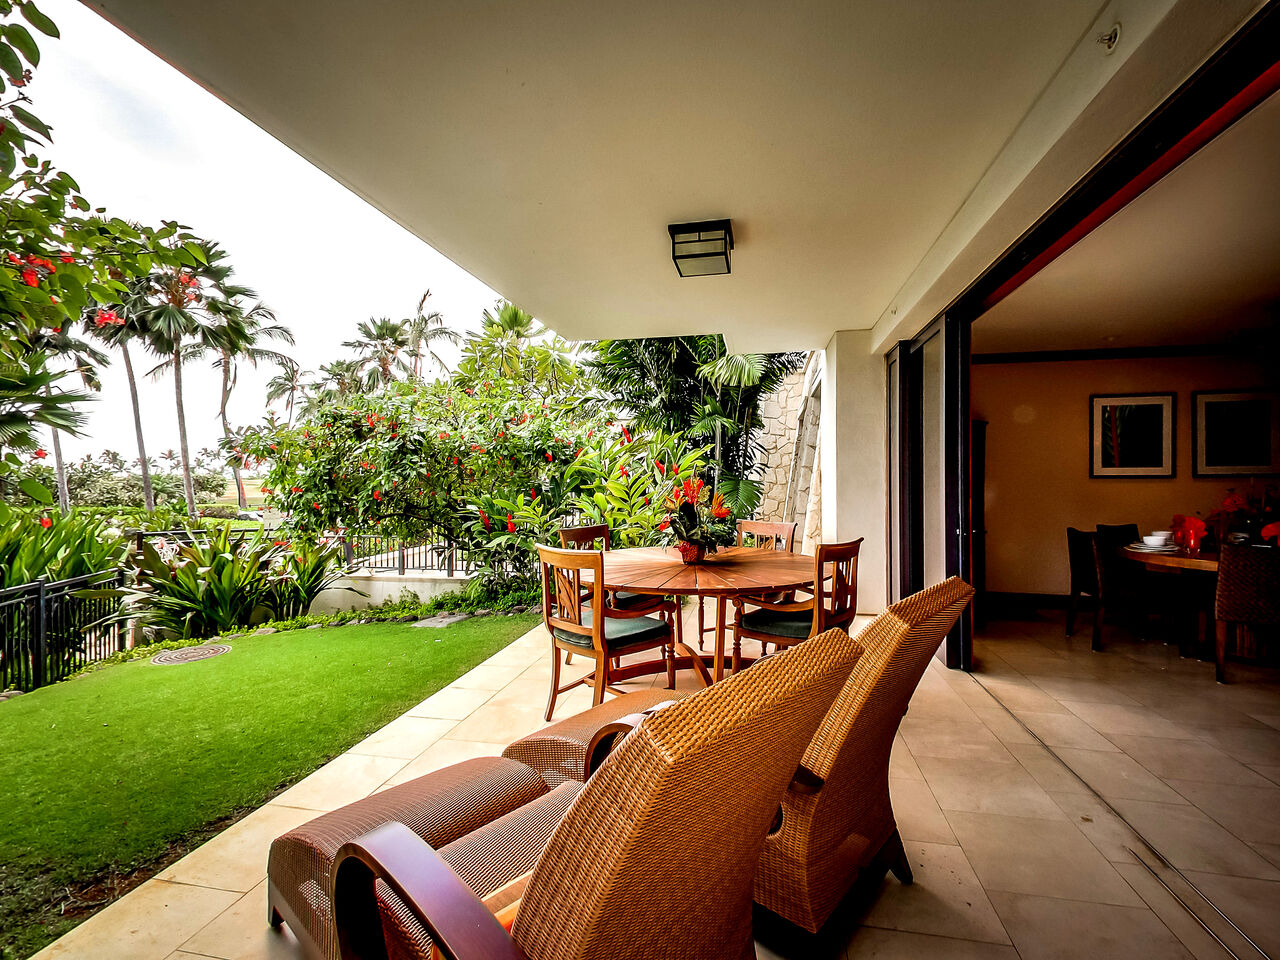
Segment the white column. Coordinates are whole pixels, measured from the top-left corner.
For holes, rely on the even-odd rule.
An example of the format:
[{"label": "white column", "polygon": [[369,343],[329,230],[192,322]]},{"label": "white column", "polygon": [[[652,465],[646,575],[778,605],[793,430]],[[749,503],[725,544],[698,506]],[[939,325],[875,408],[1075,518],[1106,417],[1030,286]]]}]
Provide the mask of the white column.
[{"label": "white column", "polygon": [[871,350],[871,331],[838,331],[825,348],[820,431],[822,502],[822,535],[825,543],[864,538],[859,557],[859,613],[879,613],[887,604],[886,384],[884,356]]}]

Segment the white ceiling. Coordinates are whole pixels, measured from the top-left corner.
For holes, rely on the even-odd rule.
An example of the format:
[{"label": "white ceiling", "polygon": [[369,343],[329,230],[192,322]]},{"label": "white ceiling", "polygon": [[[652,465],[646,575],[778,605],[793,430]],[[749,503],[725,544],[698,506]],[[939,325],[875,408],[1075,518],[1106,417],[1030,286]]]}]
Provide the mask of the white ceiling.
[{"label": "white ceiling", "polygon": [[1280,327],[1280,94],[1272,96],[982,316],[973,327],[973,348],[977,353],[1224,343],[1235,341],[1250,331]]},{"label": "white ceiling", "polygon": [[[1100,0],[918,0],[902,3],[849,0],[701,2],[479,2],[235,0],[189,4],[162,0],[94,0],[90,5],[482,280],[573,339],[724,331],[749,350],[824,346],[833,330],[871,327],[974,188],[1100,10]],[[732,217],[737,245],[729,277],[680,279],[670,260],[668,222]],[[334,249],[359,245],[334,223]]]}]

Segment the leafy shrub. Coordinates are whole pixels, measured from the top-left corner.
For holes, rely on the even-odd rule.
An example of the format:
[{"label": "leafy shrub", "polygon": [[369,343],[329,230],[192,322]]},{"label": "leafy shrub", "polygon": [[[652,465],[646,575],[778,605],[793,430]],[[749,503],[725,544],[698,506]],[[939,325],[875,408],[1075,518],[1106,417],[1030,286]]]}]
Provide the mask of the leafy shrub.
[{"label": "leafy shrub", "polygon": [[305,611],[317,594],[341,577],[341,554],[336,548],[300,545],[291,551],[287,543],[265,539],[261,534],[232,534],[225,525],[193,537],[190,543],[159,546],[145,540],[137,559],[136,587],[86,592],[86,596],[117,596],[125,601],[113,620],[137,619],[151,637],[166,639],[210,637],[237,625],[256,625],[278,616],[293,616]]},{"label": "leafy shrub", "polygon": [[68,513],[13,510],[6,508],[5,522],[0,525],[0,587],[13,586],[44,578],[51,581],[69,579],[83,575],[117,568],[124,559],[128,541],[108,518],[85,514],[75,510]]}]

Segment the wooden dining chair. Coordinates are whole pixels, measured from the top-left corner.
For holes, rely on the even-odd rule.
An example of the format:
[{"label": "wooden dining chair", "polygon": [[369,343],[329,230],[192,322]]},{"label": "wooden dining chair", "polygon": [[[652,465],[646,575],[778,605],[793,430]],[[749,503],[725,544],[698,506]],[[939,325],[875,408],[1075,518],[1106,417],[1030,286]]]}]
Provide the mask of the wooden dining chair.
[{"label": "wooden dining chair", "polygon": [[[563,549],[539,545],[543,599],[544,622],[552,641],[552,672],[550,692],[545,717],[548,721],[552,718],[557,696],[577,686],[589,683],[593,686],[593,705],[603,702],[605,691],[622,692],[611,684],[611,673],[622,656],[654,648],[662,650],[665,661],[669,690],[675,687],[674,648],[679,608],[673,601],[665,601],[655,617],[651,611],[616,608],[608,604],[606,591],[597,588],[603,581],[603,551]],[[580,654],[594,658],[596,668],[583,678],[560,687],[561,651],[568,655]],[[584,583],[584,572],[590,574]]]},{"label": "wooden dining chair", "polygon": [[[737,522],[736,547],[750,546],[759,549],[790,553],[794,551],[794,542],[797,526],[795,522],[741,520]],[[763,595],[765,599],[774,602],[782,602],[790,599],[794,596],[779,591]],[[767,642],[761,641],[761,656],[767,654]]]},{"label": "wooden dining chair", "polygon": [[1102,651],[1102,629],[1105,616],[1119,614],[1137,631],[1144,618],[1142,612],[1144,601],[1142,572],[1138,565],[1122,556],[1120,550],[1140,539],[1138,524],[1098,524],[1093,541],[1095,569],[1097,587],[1095,619],[1091,648],[1095,651]]},{"label": "wooden dining chair", "polygon": [[1215,602],[1216,635],[1215,642],[1216,678],[1219,683],[1226,683],[1226,659],[1229,642],[1238,641],[1240,624],[1254,630],[1280,627],[1280,548],[1223,543],[1220,550]]},{"label": "wooden dining chair", "polygon": [[1090,597],[1093,603],[1095,616],[1094,633],[1096,643],[1099,637],[1100,625],[1098,618],[1101,606],[1098,594],[1097,569],[1094,551],[1095,533],[1067,527],[1067,539],[1069,570],[1069,597],[1066,617],[1065,636],[1073,637],[1080,599],[1081,595]]},{"label": "wooden dining chair", "polygon": [[[807,599],[773,602],[762,597],[733,597],[735,609],[733,629],[733,668],[735,672],[741,668],[741,639],[745,637],[775,644],[779,649],[796,644],[836,626],[846,630],[857,614],[857,562],[862,538],[853,541],[831,544],[819,544],[816,555],[813,595]],[[746,610],[748,604],[757,608]],[[830,574],[825,574],[829,564]]]}]

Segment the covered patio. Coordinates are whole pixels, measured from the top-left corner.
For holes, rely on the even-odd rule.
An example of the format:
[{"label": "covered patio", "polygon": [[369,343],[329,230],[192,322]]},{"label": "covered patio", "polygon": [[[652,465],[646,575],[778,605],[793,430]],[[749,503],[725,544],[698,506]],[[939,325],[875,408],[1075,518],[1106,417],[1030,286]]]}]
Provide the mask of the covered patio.
[{"label": "covered patio", "polygon": [[[936,660],[924,675],[894,745],[890,776],[894,809],[916,880],[908,887],[887,876],[875,890],[858,892],[840,911],[849,932],[837,957],[1027,958],[1129,956],[1219,958],[1252,955],[1243,932],[1271,953],[1280,874],[1270,815],[1280,790],[1280,684],[1245,681],[1220,690],[1202,682],[1205,664],[1183,665],[1147,648],[1119,649],[1100,658],[1056,639],[1061,625],[1051,621],[1002,626],[979,639],[975,674],[947,670]],[[43,958],[129,957],[138,960],[294,960],[302,955],[287,929],[273,930],[266,923],[265,867],[270,841],[295,826],[362,797],[471,757],[496,756],[512,740],[543,726],[542,706],[549,680],[550,641],[540,626],[37,954]],[[562,697],[558,718],[590,706],[590,690],[583,687]],[[1235,931],[1194,895],[1201,890],[1242,926]],[[785,955],[786,943],[758,944],[760,957]],[[1059,758],[1090,760],[1082,780]],[[1111,681],[1123,679],[1134,702],[1121,704]],[[1160,656],[1165,676],[1151,676],[1149,657]],[[687,628],[695,628],[696,613],[686,610]],[[1220,700],[1232,710],[1224,725]],[[681,686],[695,682],[682,670]],[[565,671],[589,669],[579,661]]]}]

